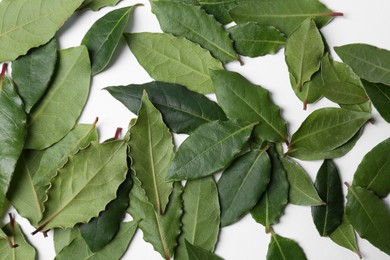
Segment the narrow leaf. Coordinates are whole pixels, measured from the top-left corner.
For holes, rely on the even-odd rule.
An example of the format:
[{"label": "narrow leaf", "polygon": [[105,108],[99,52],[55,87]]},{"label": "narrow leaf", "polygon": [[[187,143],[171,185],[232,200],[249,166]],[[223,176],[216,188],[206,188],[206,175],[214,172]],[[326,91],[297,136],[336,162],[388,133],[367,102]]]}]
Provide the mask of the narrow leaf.
[{"label": "narrow leaf", "polygon": [[84,0],[82,5],[80,6],[78,10],[81,11],[89,10],[96,11],[97,11],[104,7],[113,6],[117,5],[121,0]]},{"label": "narrow leaf", "polygon": [[300,246],[294,241],[278,235],[272,232],[272,236],[271,241],[268,248],[267,259],[268,260],[281,260],[279,259],[288,260],[305,260],[307,259],[304,252]]},{"label": "narrow leaf", "polygon": [[372,83],[365,81],[363,81],[363,85],[365,90],[371,101],[382,117],[383,118],[389,123],[390,123],[390,87],[379,83]]},{"label": "narrow leaf", "polygon": [[[10,223],[3,227],[4,232],[12,239],[13,244],[18,245],[16,248],[11,248],[8,241],[5,239],[0,239],[0,253],[1,251],[0,260],[15,260],[36,259],[36,250],[30,244],[26,239],[18,223],[14,222],[12,224]],[[14,229],[14,236],[12,236],[13,231]],[[11,225],[15,225],[12,229]]]},{"label": "narrow leaf", "polygon": [[355,232],[353,228],[346,218],[347,217],[343,217],[343,221],[342,222],[329,236],[333,242],[356,253],[359,257],[360,258],[362,258],[357,244]]},{"label": "narrow leaf", "polygon": [[187,252],[187,259],[196,260],[222,260],[222,258],[207,250],[201,247],[193,245],[186,240],[185,241],[185,245]]}]

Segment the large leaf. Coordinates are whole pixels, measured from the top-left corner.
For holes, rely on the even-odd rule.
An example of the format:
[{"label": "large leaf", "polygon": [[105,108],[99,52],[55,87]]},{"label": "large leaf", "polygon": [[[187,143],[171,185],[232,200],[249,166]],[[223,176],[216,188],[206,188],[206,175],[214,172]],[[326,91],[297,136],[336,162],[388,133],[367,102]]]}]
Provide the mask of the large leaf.
[{"label": "large leaf", "polygon": [[343,221],[342,222],[329,236],[333,242],[358,254],[359,258],[362,258],[357,244],[355,232],[353,228],[346,218],[347,217],[343,217]]},{"label": "large leaf", "polygon": [[57,59],[57,42],[53,38],[50,42],[43,46],[32,50],[26,55],[18,59],[12,63],[12,77],[17,87],[18,92],[25,104],[25,111],[29,113],[31,109],[39,100],[43,95],[49,85],[50,81],[55,70]]},{"label": "large leaf", "polygon": [[350,66],[355,73],[361,78],[374,83],[382,83],[389,86],[390,84],[390,51],[373,46],[365,44],[350,44],[334,48],[336,52],[345,63]]},{"label": "large leaf", "polygon": [[137,115],[141,102],[142,95],[144,90],[148,93],[148,97],[153,104],[161,113],[166,124],[173,132],[189,134],[199,126],[205,123],[217,120],[225,120],[227,119],[224,113],[217,103],[212,101],[203,95],[196,92],[191,91],[184,87],[176,84],[159,82],[154,81],[140,85],[133,84],[126,86],[109,87],[105,89],[114,97],[121,102],[133,113]]},{"label": "large leaf", "polygon": [[287,173],[287,177],[290,185],[289,194],[289,202],[296,205],[308,206],[323,205],[324,203],[318,194],[309,176],[305,170],[295,161],[287,157],[281,159],[283,166]]},{"label": "large leaf", "polygon": [[125,141],[117,141],[100,144],[94,141],[86,149],[80,150],[77,154],[69,156],[69,159],[63,168],[59,169],[57,175],[52,179],[50,188],[47,192],[48,198],[44,205],[45,209],[39,230],[57,227],[65,228],[72,227],[77,223],[86,223],[92,218],[97,216],[99,212],[103,210],[108,203],[116,197],[116,192],[119,186],[124,180],[128,169],[126,160],[127,156],[127,146]]},{"label": "large leaf", "polygon": [[130,6],[112,11],[107,14],[95,22],[88,31],[80,44],[87,46],[90,57],[92,68],[92,75],[95,75],[104,70],[111,60],[113,55],[116,50],[125,29],[126,29],[131,13],[136,6]]},{"label": "large leaf", "polygon": [[233,21],[229,13],[229,10],[236,6],[237,6],[237,2],[242,1],[246,1],[244,0],[194,0],[196,1],[209,13],[213,15],[217,20],[223,24],[227,24]]},{"label": "large leaf", "polygon": [[287,1],[283,0],[261,0],[256,1],[241,1],[238,6],[234,8],[229,12],[233,19],[236,23],[255,22],[274,26],[286,34],[291,34],[307,17],[314,17],[317,25],[320,28],[328,23],[332,19],[331,16],[340,15],[339,13],[334,13],[317,0],[291,0]]},{"label": "large leaf", "polygon": [[271,166],[271,162],[266,152],[262,150],[253,150],[237,158],[223,173],[218,182],[218,190],[221,206],[221,227],[227,226],[236,222],[251,210],[257,203],[265,191],[270,180]]},{"label": "large leaf", "polygon": [[240,151],[249,138],[251,134],[254,124],[246,122],[234,120],[228,121],[216,121],[205,124],[196,129],[181,145],[177,151],[167,175],[167,179],[172,180],[194,179],[210,175],[226,167]]},{"label": "large leaf", "polygon": [[194,91],[201,93],[212,93],[214,89],[208,70],[211,69],[223,69],[222,65],[219,61],[212,57],[210,53],[206,50],[184,38],[177,38],[169,34],[153,33],[137,33],[133,34],[125,34],[129,47],[139,62],[150,75],[153,79],[161,81],[180,84]]},{"label": "large leaf", "polygon": [[217,242],[220,227],[220,207],[217,186],[212,176],[196,180],[188,181],[186,184],[183,195],[184,213],[182,220],[182,232],[179,238],[179,244],[174,255],[176,259],[193,259],[186,256],[187,248],[185,241],[197,246],[201,247],[206,250],[213,251]]},{"label": "large leaf", "polygon": [[159,252],[164,259],[169,259],[173,256],[174,250],[177,244],[177,239],[180,233],[180,227],[181,225],[180,220],[183,213],[181,195],[182,197],[182,188],[179,182],[174,183],[174,189],[171,197],[170,202],[167,206],[165,214],[163,215],[158,214],[154,209],[153,205],[149,203],[144,191],[141,187],[138,178],[133,178],[134,185],[131,191],[130,196],[131,203],[128,211],[133,218],[133,219],[140,220],[139,227],[142,231],[144,236],[144,240],[152,244],[153,248],[158,252]]},{"label": "large leaf", "polygon": [[354,175],[353,185],[359,186],[365,188],[374,192],[381,197],[385,197],[389,194],[390,190],[390,159],[389,155],[390,149],[390,137],[376,146],[370,151],[366,154],[361,162],[358,167]]},{"label": "large leaf", "polygon": [[279,259],[288,260],[305,260],[307,259],[304,252],[300,246],[294,241],[278,235],[273,233],[272,232],[272,236],[271,241],[268,248],[267,256],[267,260],[281,260]]},{"label": "large leaf", "polygon": [[372,244],[390,256],[390,214],[388,209],[384,203],[372,192],[361,187],[349,186],[348,191],[346,209],[346,215],[348,220],[361,237],[367,239]]},{"label": "large leaf", "polygon": [[284,46],[286,39],[284,35],[278,30],[274,27],[261,24],[257,23],[250,22],[243,24],[239,24],[229,28],[228,31],[233,39],[235,48],[240,55],[252,57],[263,56],[269,54],[273,54],[277,52],[280,48]]},{"label": "large leaf", "polygon": [[390,123],[390,87],[379,83],[372,83],[365,81],[363,81],[363,85],[365,90],[371,101],[382,117],[389,123]]},{"label": "large leaf", "polygon": [[341,180],[337,168],[331,160],[324,160],[324,161],[317,174],[315,185],[319,195],[326,205],[312,206],[311,209],[313,220],[317,229],[321,236],[328,236],[341,224],[344,211],[343,194]]},{"label": "large leaf", "polygon": [[[18,223],[14,222],[10,223],[3,227],[4,232],[12,239],[12,243],[19,246],[15,248],[10,247],[9,242],[5,239],[0,239],[0,253],[1,251],[0,258],[2,260],[15,260],[36,259],[36,250],[29,243],[26,239]],[[12,233],[14,229],[14,234]],[[12,224],[14,227],[11,227]]]},{"label": "large leaf", "polygon": [[18,56],[26,54],[29,49],[42,45],[49,41],[54,36],[56,32],[81,4],[83,0],[52,1],[42,0],[4,0],[0,2],[0,24],[2,25],[0,31],[0,62],[15,60]]},{"label": "large leaf", "polygon": [[287,154],[297,158],[304,158],[308,154],[318,152],[330,151],[344,144],[353,137],[371,116],[370,114],[362,112],[357,112],[339,108],[323,108],[315,111],[309,115],[293,135],[289,147]]},{"label": "large leaf", "polygon": [[114,6],[118,4],[121,0],[84,0],[82,5],[80,6],[78,10],[81,11],[89,10],[96,11],[97,11],[104,7],[110,6]]},{"label": "large leaf", "polygon": [[193,245],[186,240],[185,243],[187,258],[185,259],[198,260],[222,260],[222,258],[207,250],[201,247]]},{"label": "large leaf", "polygon": [[269,92],[261,87],[253,84],[238,73],[220,70],[221,71],[211,71],[211,76],[216,88],[216,95],[219,103],[229,118],[234,119],[246,120],[252,122],[260,122],[260,125],[256,127],[255,133],[260,139],[270,141],[287,141],[287,130],[286,123],[280,114],[280,108],[273,103],[270,98]]},{"label": "large leaf", "polygon": [[149,202],[154,206],[155,211],[159,214],[163,214],[169,201],[169,197],[173,189],[172,182],[166,182],[165,179],[173,157],[174,156],[172,135],[164,123],[160,113],[149,100],[145,91],[142,100],[142,104],[138,114],[138,118],[135,124],[131,127],[130,132],[131,137],[129,142],[130,150],[129,155],[132,160],[132,167],[136,176],[141,181],[141,187],[144,189]]},{"label": "large leaf", "polygon": [[159,21],[162,30],[167,33],[170,33],[176,36],[182,36],[198,44],[209,51],[216,58],[220,60],[224,63],[235,60],[237,60],[238,57],[233,47],[233,43],[228,34],[219,22],[217,22],[213,16],[207,14],[201,7],[180,2],[166,1],[152,1],[151,4],[153,13],[155,13]]},{"label": "large leaf", "polygon": [[58,63],[56,73],[50,87],[44,96],[31,112],[28,122],[28,133],[26,141],[25,148],[30,149],[36,149],[40,150],[48,147],[62,139],[74,126],[83,109],[88,97],[90,82],[90,64],[87,49],[83,46],[62,50],[58,53]]}]

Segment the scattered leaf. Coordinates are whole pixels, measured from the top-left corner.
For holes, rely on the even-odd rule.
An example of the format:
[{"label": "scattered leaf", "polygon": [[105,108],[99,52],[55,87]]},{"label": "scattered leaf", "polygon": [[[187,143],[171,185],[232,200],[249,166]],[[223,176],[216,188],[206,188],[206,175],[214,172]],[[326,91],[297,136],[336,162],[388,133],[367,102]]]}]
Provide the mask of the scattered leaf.
[{"label": "scattered leaf", "polygon": [[281,260],[279,259],[288,260],[305,260],[307,259],[304,252],[300,246],[294,241],[278,235],[272,232],[272,236],[271,241],[268,247],[267,260]]},{"label": "scattered leaf", "polygon": [[352,226],[348,221],[346,217],[343,217],[343,221],[342,222],[329,236],[333,242],[356,253],[359,257],[360,258],[362,258],[357,244],[355,232]]},{"label": "scattered leaf", "polygon": [[[14,225],[14,228],[12,228],[10,223],[3,227],[4,232],[9,236],[13,244],[18,245],[16,248],[11,248],[8,241],[5,239],[0,239],[0,253],[1,251],[0,260],[15,260],[36,259],[36,250],[29,243],[26,239],[18,223],[15,222],[11,225]],[[14,236],[12,236],[13,231],[14,229]]]},{"label": "scattered leaf", "polygon": [[229,10],[238,5],[236,3],[243,0],[194,0],[196,1],[209,13],[213,15],[217,20],[223,24],[227,24],[233,21],[229,13]]},{"label": "scattered leaf", "polygon": [[379,83],[372,83],[365,81],[363,81],[363,85],[365,90],[371,101],[382,117],[383,118],[389,123],[390,123],[390,87]]},{"label": "scattered leaf", "polygon": [[187,252],[187,259],[196,260],[222,260],[222,258],[209,251],[204,249],[201,247],[190,244],[186,239],[185,241],[185,245]]},{"label": "scattered leaf", "polygon": [[84,11],[88,10],[97,11],[104,7],[110,6],[114,6],[118,4],[121,0],[84,0],[82,5],[80,6],[78,10],[80,11]]}]

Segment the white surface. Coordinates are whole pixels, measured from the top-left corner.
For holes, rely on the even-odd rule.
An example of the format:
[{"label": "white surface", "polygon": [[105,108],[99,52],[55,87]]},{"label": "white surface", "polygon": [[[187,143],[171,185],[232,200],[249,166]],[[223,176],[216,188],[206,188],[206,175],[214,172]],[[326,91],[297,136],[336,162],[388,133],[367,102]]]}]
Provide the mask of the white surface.
[{"label": "white surface", "polygon": [[[98,125],[101,141],[113,136],[117,127],[127,128],[130,119],[134,117],[124,106],[101,89],[107,86],[149,82],[151,78],[138,63],[123,41],[119,52],[108,69],[94,77],[89,100],[84,112],[79,121],[83,123],[92,123],[97,115],[100,119]],[[390,49],[390,36],[388,27],[390,23],[390,0],[344,0],[340,1],[322,0],[333,11],[344,12],[345,17],[338,17],[322,30],[330,47],[351,43],[366,43]],[[284,48],[277,54],[254,59],[243,58],[245,65],[241,66],[236,62],[227,65],[227,69],[237,71],[253,82],[261,85],[272,93],[272,100],[282,108],[282,115],[287,120],[290,136],[294,133],[302,122],[312,111],[325,106],[337,106],[324,100],[309,106],[307,111],[302,111],[302,104],[294,94],[290,86],[287,69],[284,60]],[[342,259],[358,259],[354,253],[335,244],[328,238],[323,238],[319,236],[312,221],[310,207],[303,207],[288,205],[279,224],[274,226],[274,230],[281,235],[296,240],[304,250],[309,260]],[[225,228],[221,231],[216,253],[227,260],[254,259],[265,259],[270,236],[265,233],[263,227],[252,220],[249,215],[236,224]],[[345,156],[335,160],[343,180],[351,183],[353,174],[364,155],[377,144],[390,136],[390,126],[379,115],[374,108],[375,125],[368,124],[362,136],[352,151]],[[61,31],[59,37],[61,49],[79,45],[83,36],[95,21],[113,8],[106,8],[98,12],[76,13]],[[144,0],[124,0],[117,8],[142,2],[145,6],[136,8],[132,21],[128,27],[127,32],[160,31],[157,20],[150,10],[149,2]],[[143,241],[142,232],[138,231],[124,259],[146,260],[161,259],[159,253],[155,252],[150,244]],[[36,247],[39,253],[39,259],[54,259],[52,235],[45,239],[40,234],[33,237],[29,234],[33,229],[28,222],[16,216],[32,244]],[[381,260],[390,259],[387,255],[381,252],[365,240],[359,239],[358,243],[364,259]],[[322,161],[301,162],[314,181],[316,173]],[[178,144],[184,137],[176,138]],[[386,203],[390,205],[390,200],[387,196]]]}]

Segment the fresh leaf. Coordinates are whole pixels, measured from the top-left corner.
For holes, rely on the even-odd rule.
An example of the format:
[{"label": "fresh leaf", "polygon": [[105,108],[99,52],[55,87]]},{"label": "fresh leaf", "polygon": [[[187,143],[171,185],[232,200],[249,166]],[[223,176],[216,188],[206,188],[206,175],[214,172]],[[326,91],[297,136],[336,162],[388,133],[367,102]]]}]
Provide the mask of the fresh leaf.
[{"label": "fresh leaf", "polygon": [[271,241],[268,248],[267,259],[268,260],[281,260],[279,259],[288,260],[305,260],[307,259],[304,252],[300,246],[294,241],[278,235],[272,232],[272,236]]},{"label": "fresh leaf", "polygon": [[31,112],[28,121],[28,133],[25,146],[26,149],[35,149],[40,150],[48,147],[62,139],[74,126],[83,109],[88,97],[90,82],[90,64],[87,49],[83,46],[58,51],[58,63],[56,72],[47,92],[38,104],[34,108]]},{"label": "fresh leaf", "polygon": [[363,85],[365,90],[371,101],[380,114],[386,121],[390,123],[390,87],[379,83],[372,83],[365,81],[363,81]]},{"label": "fresh leaf", "polygon": [[252,150],[237,158],[223,173],[218,182],[218,190],[221,206],[221,225],[222,227],[230,225],[236,222],[251,210],[257,203],[265,191],[270,180],[271,166],[271,162],[266,152],[262,150]]},{"label": "fresh leaf", "polygon": [[341,108],[343,108],[349,110],[361,112],[371,113],[371,102],[369,101],[364,102],[359,104],[345,105],[347,104],[339,104]]},{"label": "fresh leaf", "polygon": [[362,187],[375,192],[378,196],[382,197],[386,197],[390,192],[390,159],[389,155],[390,149],[390,137],[376,146],[370,151],[366,154],[361,162],[358,167],[354,175],[353,185]]},{"label": "fresh leaf", "polygon": [[188,249],[185,242],[189,242],[206,250],[213,251],[217,242],[220,227],[220,207],[217,186],[212,176],[196,180],[188,181],[186,184],[183,195],[184,211],[182,219],[182,231],[179,240],[179,244],[174,255],[176,259],[192,259],[191,257],[187,257],[186,248]]},{"label": "fresh leaf", "polygon": [[2,0],[0,3],[0,24],[2,25],[0,31],[0,62],[8,61],[12,61],[21,55],[25,54],[32,48],[37,47],[46,43],[54,36],[56,32],[74,12],[81,4],[84,0],[51,1],[39,0],[32,0],[28,1],[22,0]]},{"label": "fresh leaf", "polygon": [[214,16],[219,22],[223,24],[227,24],[233,21],[229,13],[229,10],[238,5],[236,3],[243,0],[196,0],[206,11]]},{"label": "fresh leaf", "polygon": [[342,222],[329,236],[333,242],[356,253],[359,257],[360,258],[362,258],[357,244],[355,232],[353,228],[346,218],[347,217],[343,217],[343,221]]},{"label": "fresh leaf", "polygon": [[126,39],[131,50],[139,62],[150,75],[154,79],[160,81],[180,84],[191,90],[201,93],[212,93],[214,89],[208,70],[211,69],[223,69],[222,65],[219,61],[212,57],[210,53],[206,50],[184,38],[177,38],[169,34],[155,33],[136,33],[134,34],[125,34]]},{"label": "fresh leaf", "polygon": [[344,211],[343,195],[342,188],[341,180],[337,169],[334,163],[330,160],[324,160],[324,161],[319,170],[316,177],[315,186],[321,199],[326,203],[326,205],[312,206],[311,209],[313,220],[317,229],[321,236],[328,236],[342,223],[342,219]]},{"label": "fresh leaf", "polygon": [[110,6],[114,6],[118,4],[121,0],[84,0],[82,5],[80,6],[78,10],[81,11],[89,10],[96,11],[97,11],[104,7]]},{"label": "fresh leaf", "polygon": [[350,223],[361,237],[366,239],[373,245],[390,256],[390,214],[388,209],[384,203],[372,192],[361,187],[349,186],[348,191],[346,209],[346,217]]},{"label": "fresh leaf", "polygon": [[[18,245],[16,248],[11,248],[8,241],[5,239],[0,239],[0,253],[1,251],[0,260],[15,260],[36,259],[36,250],[29,243],[26,239],[18,223],[14,222],[10,223],[3,227],[4,232],[9,236],[13,244]],[[11,227],[12,224],[15,227]],[[14,229],[14,237],[13,235],[13,231]]]},{"label": "fresh leaf", "polygon": [[41,98],[49,85],[50,81],[55,70],[57,59],[57,43],[55,39],[53,39],[48,43],[38,48],[32,50],[26,55],[17,59],[17,60],[12,63],[12,77],[16,85],[19,94],[24,102],[26,113],[29,113],[31,109]]},{"label": "fresh leaf", "polygon": [[238,57],[233,47],[233,42],[227,33],[219,22],[217,22],[213,16],[207,14],[201,7],[180,2],[164,1],[152,1],[151,4],[153,13],[157,16],[162,30],[167,33],[170,33],[176,36],[182,36],[193,42],[197,43],[204,48],[210,51],[213,56],[225,63],[230,61],[237,60]]},{"label": "fresh leaf", "polygon": [[187,259],[196,260],[222,260],[222,258],[207,250],[201,247],[193,245],[186,240],[185,241],[185,245],[187,252]]},{"label": "fresh leaf", "polygon": [[216,94],[218,101],[222,108],[230,119],[235,119],[246,120],[252,122],[260,122],[259,126],[256,126],[255,130],[256,136],[263,140],[279,142],[287,140],[287,130],[286,123],[280,114],[280,108],[273,103],[270,98],[269,92],[261,87],[253,84],[238,73],[220,70],[221,71],[211,71],[210,73],[216,89]]},{"label": "fresh leaf", "polygon": [[240,151],[249,138],[251,134],[254,124],[246,122],[234,120],[228,121],[216,121],[204,124],[195,130],[181,145],[177,151],[167,174],[167,180],[175,180],[194,179],[210,175],[222,169],[228,165]]},{"label": "fresh leaf", "polygon": [[296,96],[303,102],[303,109],[306,110],[307,108],[307,104],[311,104],[316,102],[317,101],[322,97],[321,90],[324,84],[321,75],[321,71],[316,71],[318,72],[314,73],[310,80],[302,85],[302,87],[300,90],[298,89],[294,79],[290,74],[290,83]]},{"label": "fresh leaf", "polygon": [[55,251],[56,255],[57,255],[66,247],[71,244],[73,240],[74,240],[78,237],[80,237],[80,232],[78,228],[69,228],[65,229],[58,228],[54,229],[53,239]]}]

